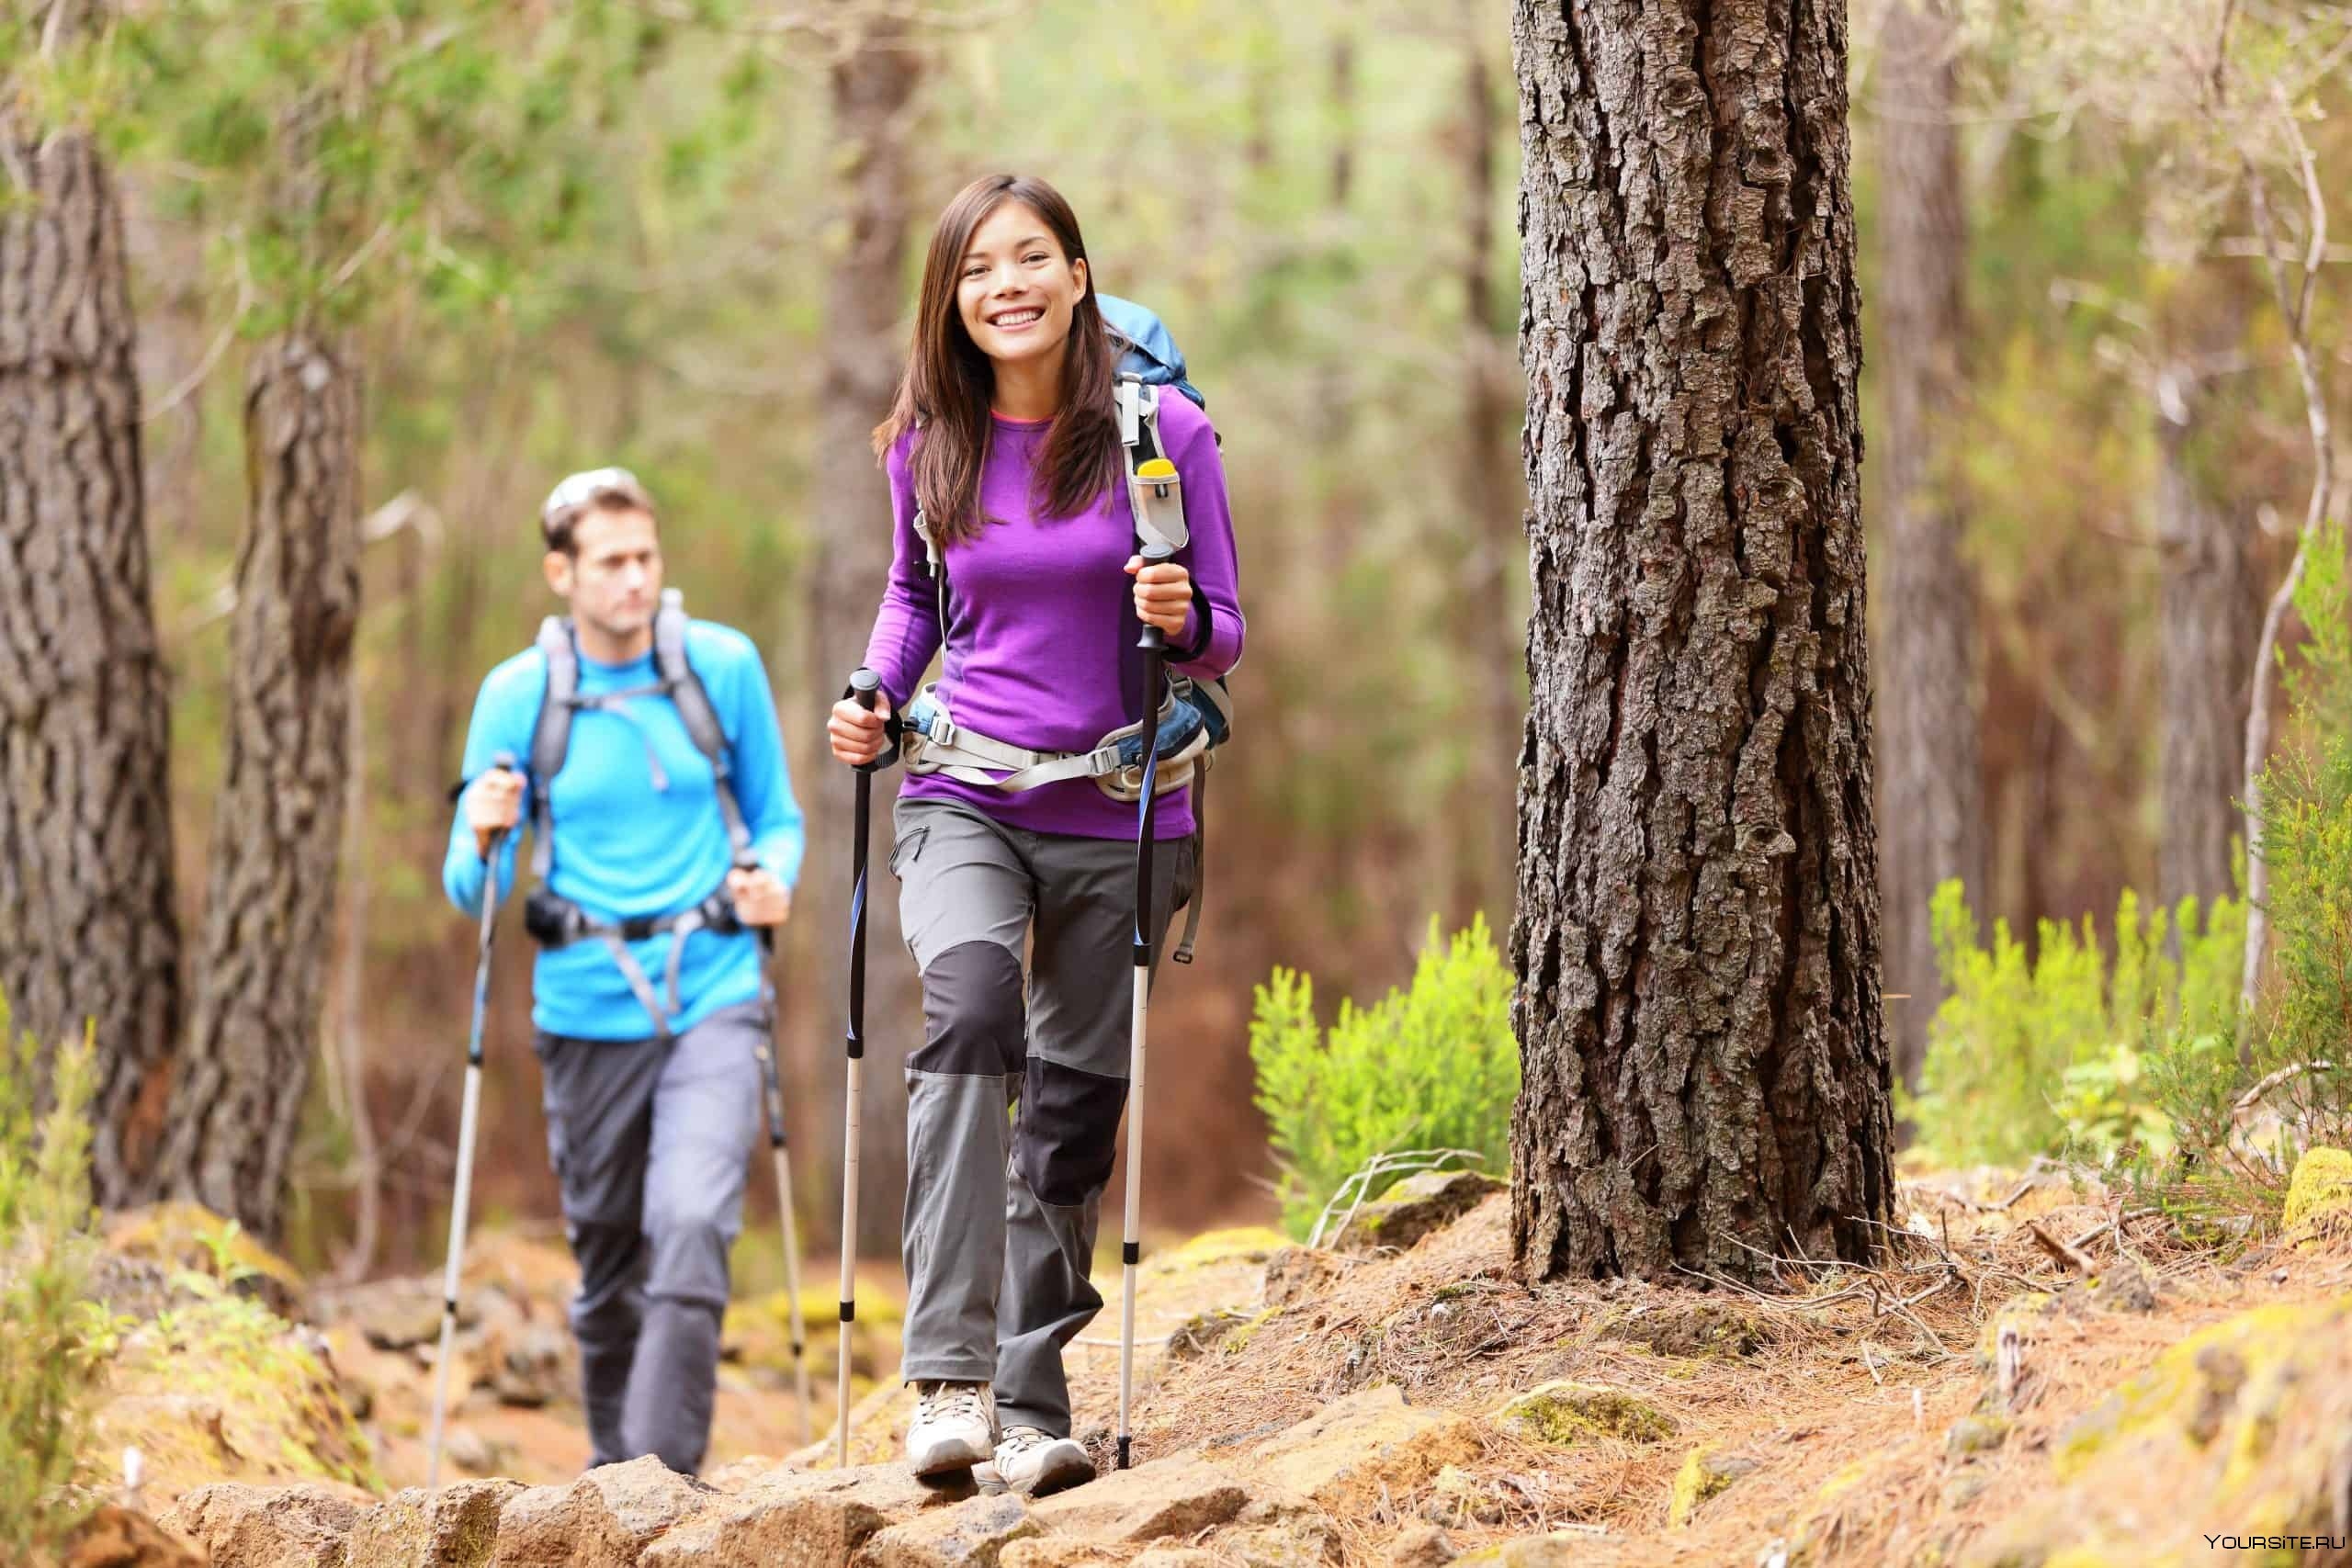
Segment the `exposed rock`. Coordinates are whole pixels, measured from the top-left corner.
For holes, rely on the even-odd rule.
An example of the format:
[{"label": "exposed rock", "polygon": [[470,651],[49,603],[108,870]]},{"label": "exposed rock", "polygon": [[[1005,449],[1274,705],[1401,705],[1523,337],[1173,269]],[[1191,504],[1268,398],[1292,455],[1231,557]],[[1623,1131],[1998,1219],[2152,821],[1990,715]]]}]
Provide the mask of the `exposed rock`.
[{"label": "exposed rock", "polygon": [[[782,1291],[732,1303],[727,1311],[722,1330],[722,1359],[748,1369],[779,1388],[789,1386],[792,1371],[789,1294]],[[852,1326],[852,1365],[854,1376],[871,1379],[895,1348],[903,1316],[900,1303],[869,1295],[857,1302],[857,1316]],[[836,1377],[839,1349],[836,1286],[808,1285],[801,1292],[805,1354],[812,1381],[821,1383]]]},{"label": "exposed rock", "polygon": [[1387,1568],[1444,1568],[1457,1558],[1457,1551],[1446,1531],[1439,1526],[1423,1523],[1408,1526],[1391,1543],[1386,1558]]},{"label": "exposed rock", "polygon": [[1106,1474],[1093,1483],[1034,1502],[1030,1510],[1050,1531],[1102,1541],[1138,1542],[1189,1536],[1235,1521],[1252,1502],[1251,1492],[1235,1472],[1195,1459],[1179,1456]]},{"label": "exposed rock", "polygon": [[1476,1171],[1423,1171],[1403,1180],[1379,1197],[1364,1203],[1337,1236],[1326,1238],[1335,1249],[1350,1252],[1407,1249],[1431,1233],[1443,1229],[1493,1193],[1504,1190],[1504,1182]]},{"label": "exposed rock", "polygon": [[1728,1355],[1743,1357],[1755,1354],[1766,1341],[1763,1327],[1757,1319],[1727,1304],[1704,1301],[1668,1300],[1645,1303],[1603,1321],[1595,1337],[1645,1347],[1660,1355],[1690,1358]]},{"label": "exposed rock", "polygon": [[1196,1314],[1170,1334],[1166,1354],[1170,1362],[1201,1359],[1229,1344],[1237,1334],[1253,1323],[1253,1314],[1221,1306]]},{"label": "exposed rock", "polygon": [[1990,1487],[1992,1478],[1986,1471],[1976,1466],[1958,1470],[1947,1479],[1939,1493],[1946,1507],[1955,1510],[1965,1507]]},{"label": "exposed rock", "polygon": [[1496,1423],[1532,1440],[1566,1447],[1603,1437],[1641,1444],[1670,1438],[1678,1429],[1673,1420],[1649,1403],[1623,1390],[1564,1381],[1547,1383],[1516,1396],[1495,1414]]},{"label": "exposed rock", "polygon": [[2352,1239],[2352,1152],[2317,1145],[2307,1150],[2299,1159],[2292,1176],[2280,1223],[2286,1240],[2301,1247]]},{"label": "exposed rock", "polygon": [[308,1286],[299,1271],[231,1221],[195,1202],[173,1201],[118,1212],[106,1217],[105,1248],[117,1257],[145,1261],[215,1279],[232,1292],[254,1298],[282,1317],[301,1320]]},{"label": "exposed rock", "polygon": [[933,1508],[944,1508],[978,1495],[967,1476],[940,1485],[920,1483],[908,1474],[902,1462],[841,1471],[771,1473],[732,1496],[715,1497],[707,1512],[656,1541],[639,1560],[644,1568],[842,1568],[878,1531]]},{"label": "exposed rock", "polygon": [[579,1377],[576,1342],[569,1332],[543,1321],[518,1324],[499,1338],[491,1385],[502,1403],[512,1406],[538,1407],[576,1396]]},{"label": "exposed rock", "polygon": [[1962,1417],[1948,1429],[1945,1446],[1947,1455],[1956,1461],[1998,1450],[2007,1438],[2011,1424],[1998,1414],[1976,1414]]},{"label": "exposed rock", "polygon": [[766,1476],[785,1470],[785,1462],[754,1454],[737,1459],[704,1475],[702,1481],[716,1491],[724,1494],[740,1493]]},{"label": "exposed rock", "polygon": [[1332,1252],[1294,1246],[1282,1247],[1272,1255],[1266,1265],[1261,1290],[1266,1305],[1279,1307],[1307,1300],[1325,1292],[1349,1267],[1349,1259]]},{"label": "exposed rock", "polygon": [[2104,1311],[2145,1314],[2154,1312],[2158,1302],[2152,1283],[2139,1263],[2128,1258],[2118,1258],[2092,1280],[2089,1297],[2093,1305]]},{"label": "exposed rock", "polygon": [[650,1457],[592,1470],[566,1488],[537,1487],[512,1495],[503,1503],[492,1568],[635,1568],[647,1545],[718,1501],[718,1494]]},{"label": "exposed rock", "polygon": [[2051,1446],[2048,1478],[2030,1487],[2029,1504],[1965,1559],[1974,1564],[2041,1560],[2168,1562],[2199,1559],[2211,1520],[2276,1536],[2338,1533],[2344,1476],[2352,1461],[2352,1295],[2329,1300],[2276,1303],[2238,1314],[2171,1347],[2062,1432]]},{"label": "exposed rock", "polygon": [[1376,1505],[1384,1487],[1393,1495],[1420,1485],[1448,1464],[1472,1463],[1479,1452],[1476,1423],[1454,1412],[1407,1405],[1401,1391],[1391,1384],[1349,1395],[1285,1431],[1251,1448],[1236,1471],[1341,1513]]},{"label": "exposed rock", "polygon": [[1507,1513],[1500,1500],[1459,1466],[1447,1465],[1432,1481],[1431,1495],[1422,1506],[1421,1517],[1425,1521],[1452,1529],[1498,1525]]},{"label": "exposed rock", "polygon": [[192,1303],[126,1334],[116,1351],[106,1399],[96,1413],[89,1452],[111,1456],[136,1446],[143,1456],[145,1499],[162,1508],[196,1487],[224,1482],[260,1484],[315,1483],[371,1493],[379,1489],[371,1447],[349,1411],[319,1335],[289,1325],[249,1300],[217,1299]]},{"label": "exposed rock", "polygon": [[1054,1536],[1042,1536],[1016,1540],[1006,1547],[1000,1560],[1000,1568],[1108,1568],[1123,1560],[1110,1556],[1102,1547],[1092,1542]]},{"label": "exposed rock", "polygon": [[1005,1546],[1043,1533],[1021,1496],[1006,1493],[976,1497],[946,1508],[927,1510],[911,1520],[882,1529],[865,1544],[856,1558],[857,1568],[999,1568]]},{"label": "exposed rock", "polygon": [[209,1568],[205,1557],[146,1514],[107,1504],[92,1512],[61,1544],[56,1559],[59,1568]]},{"label": "exposed rock", "polygon": [[1204,1232],[1178,1247],[1147,1260],[1146,1269],[1156,1274],[1182,1274],[1227,1264],[1261,1265],[1290,1244],[1282,1234],[1263,1226],[1240,1226]]},{"label": "exposed rock", "polygon": [[486,1437],[469,1427],[450,1427],[446,1435],[446,1453],[448,1461],[458,1468],[478,1476],[489,1476],[498,1474],[511,1468],[517,1456],[515,1446],[506,1439]]},{"label": "exposed rock", "polygon": [[1758,1460],[1723,1451],[1717,1445],[1704,1444],[1691,1450],[1675,1477],[1670,1498],[1668,1521],[1671,1528],[1679,1529],[1689,1524],[1700,1506],[1730,1488],[1737,1480],[1759,1468]]},{"label": "exposed rock", "polygon": [[1282,1523],[1244,1526],[1217,1533],[1212,1539],[1217,1561],[1227,1568],[1310,1568],[1318,1563],[1337,1563],[1341,1557],[1338,1530],[1327,1517],[1299,1512]]},{"label": "exposed rock", "polygon": [[345,1568],[347,1538],[367,1509],[346,1494],[314,1485],[260,1487],[222,1483],[191,1491],[161,1518],[162,1525],[197,1545],[221,1568]]},{"label": "exposed rock", "polygon": [[497,1545],[501,1513],[507,1499],[525,1489],[509,1480],[475,1480],[446,1484],[436,1493],[411,1487],[363,1515],[348,1536],[345,1568],[486,1568]]}]

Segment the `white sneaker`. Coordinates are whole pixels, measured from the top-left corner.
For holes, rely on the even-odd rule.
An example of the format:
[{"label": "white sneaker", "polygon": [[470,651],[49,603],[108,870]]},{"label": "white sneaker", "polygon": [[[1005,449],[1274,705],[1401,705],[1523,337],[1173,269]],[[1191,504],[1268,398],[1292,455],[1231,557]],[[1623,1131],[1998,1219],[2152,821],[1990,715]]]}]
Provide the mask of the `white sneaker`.
[{"label": "white sneaker", "polygon": [[968,1469],[990,1458],[996,1441],[996,1421],[992,1388],[986,1382],[918,1382],[918,1410],[906,1437],[907,1457],[915,1476],[929,1476]]},{"label": "white sneaker", "polygon": [[1008,1428],[994,1450],[994,1465],[1000,1478],[1010,1492],[1039,1497],[1094,1480],[1095,1467],[1086,1450],[1072,1438],[1053,1437],[1036,1427],[1023,1425]]}]

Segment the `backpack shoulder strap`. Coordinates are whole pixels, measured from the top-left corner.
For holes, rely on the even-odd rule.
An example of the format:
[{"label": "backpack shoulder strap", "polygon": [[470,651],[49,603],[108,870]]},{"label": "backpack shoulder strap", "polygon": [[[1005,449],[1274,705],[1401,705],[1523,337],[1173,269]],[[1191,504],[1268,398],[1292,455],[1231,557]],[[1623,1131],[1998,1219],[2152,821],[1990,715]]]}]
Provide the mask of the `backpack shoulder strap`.
[{"label": "backpack shoulder strap", "polygon": [[563,765],[567,755],[579,682],[579,659],[570,621],[551,615],[543,619],[535,642],[546,663],[546,688],[534,729],[528,762],[533,844],[532,862],[534,875],[543,883],[551,868],[553,851],[551,807],[551,783]]},{"label": "backpack shoulder strap", "polygon": [[713,768],[717,795],[731,848],[739,863],[751,847],[751,836],[734,793],[725,733],[705,686],[691,664],[686,645],[689,622],[679,590],[664,590],[654,623],[654,650],[657,672],[693,742]]},{"label": "backpack shoulder strap", "polygon": [[1159,388],[1130,373],[1121,373],[1115,383],[1115,394],[1122,443],[1130,478],[1139,464],[1165,456],[1157,431]]}]

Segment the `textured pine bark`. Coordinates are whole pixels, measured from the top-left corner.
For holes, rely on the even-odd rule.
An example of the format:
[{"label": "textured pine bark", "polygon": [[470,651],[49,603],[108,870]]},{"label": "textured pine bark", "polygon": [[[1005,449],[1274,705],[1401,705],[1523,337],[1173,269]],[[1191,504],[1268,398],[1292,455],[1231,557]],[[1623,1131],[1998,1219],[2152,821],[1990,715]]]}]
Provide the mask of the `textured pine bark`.
[{"label": "textured pine bark", "polygon": [[159,1189],[201,1201],[266,1238],[277,1235],[289,1152],[320,1044],[348,781],[352,661],[360,598],[360,380],[347,344],[300,330],[265,344],[250,369],[245,415],[250,517],[237,570],[226,770],[216,808],[194,1018],[176,1078]]},{"label": "textured pine bark", "polygon": [[135,1198],[162,1127],[167,1068],[181,1019],[180,937],[175,919],[168,768],[169,692],[153,619],[139,433],[140,401],[119,200],[108,166],[88,136],[40,132],[0,119],[11,145],[0,230],[0,991],[44,1048],[92,1027],[99,1059],[92,1158],[97,1201],[117,1204]]},{"label": "textured pine bark", "polygon": [[1529,384],[1532,706],[1521,765],[1516,1017],[1525,1077],[1513,1130],[1514,1252],[1528,1278],[1701,1270],[1747,1279],[1767,1252],[1864,1258],[1893,1197],[1889,1063],[1882,1031],[1857,382],[1860,355],[1847,128],[1845,9],[1830,0],[1518,0],[1513,27],[1522,110],[1522,359]]},{"label": "textured pine bark", "polygon": [[[922,75],[922,57],[896,36],[874,36],[833,68],[831,85],[837,200],[828,302],[815,528],[822,547],[812,563],[807,613],[814,696],[829,706],[860,661],[891,558],[892,514],[887,481],[871,456],[870,433],[889,410],[907,347],[898,288],[878,283],[902,277],[918,158],[912,106]],[[895,886],[884,869],[895,774],[876,781],[875,841],[867,906],[866,1077],[869,1084],[897,1086],[907,1051],[921,1039],[920,992],[900,937]],[[808,973],[828,977],[819,991],[829,1004],[818,1038],[838,1043],[842,1021],[840,976],[848,904],[845,847],[852,834],[852,773],[825,757],[804,789],[810,844],[819,852],[804,879],[800,924]],[[865,1095],[861,1153],[861,1250],[885,1255],[898,1251],[905,1173],[904,1096],[892,1088]],[[841,1171],[838,1119],[824,1123],[828,1152],[819,1168]]]},{"label": "textured pine bark", "polygon": [[2243,775],[2243,750],[2256,627],[2251,573],[2240,529],[2199,491],[2188,449],[2194,423],[2191,393],[2180,393],[2169,412],[2160,403],[2156,431],[2160,457],[2154,526],[2161,552],[2161,673],[2160,795],[2165,829],[2159,850],[2159,889],[2167,906],[2188,895],[2207,899],[2234,892],[2233,851],[2243,825],[2235,804]]},{"label": "textured pine bark", "polygon": [[1954,99],[1954,38],[1948,0],[1893,0],[1882,28],[1877,126],[1882,248],[1872,321],[1885,403],[1873,447],[1881,477],[1883,601],[1878,615],[1884,664],[1878,687],[1883,919],[1885,989],[1906,998],[1891,1007],[1887,1025],[1898,1078],[1916,1081],[1941,988],[1928,912],[1935,887],[1947,878],[1961,878],[1980,908],[1984,899],[1984,802],[1973,691],[1977,603],[1973,576],[1962,557],[1964,518],[1957,484],[1956,439],[1965,390],[1962,357],[1966,241]]}]

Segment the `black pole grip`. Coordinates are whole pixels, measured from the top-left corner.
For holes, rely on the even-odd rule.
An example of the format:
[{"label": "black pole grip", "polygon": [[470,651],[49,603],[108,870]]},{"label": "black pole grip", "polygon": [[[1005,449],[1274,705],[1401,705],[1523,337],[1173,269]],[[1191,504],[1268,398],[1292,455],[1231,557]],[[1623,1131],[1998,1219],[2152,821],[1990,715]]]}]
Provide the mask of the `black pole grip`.
[{"label": "black pole grip", "polygon": [[[1137,647],[1150,652],[1164,652],[1166,646],[1165,635],[1159,627],[1145,621]],[[1143,546],[1140,554],[1145,568],[1163,563],[1173,558],[1173,548],[1163,542],[1156,542]]]},{"label": "black pole grip", "polygon": [[[868,668],[861,666],[851,673],[848,694],[867,712],[876,711],[880,698],[881,683],[878,675]],[[895,723],[893,719],[888,731],[893,742],[869,761],[855,765],[857,772],[869,775],[889,766],[898,760]]]}]

